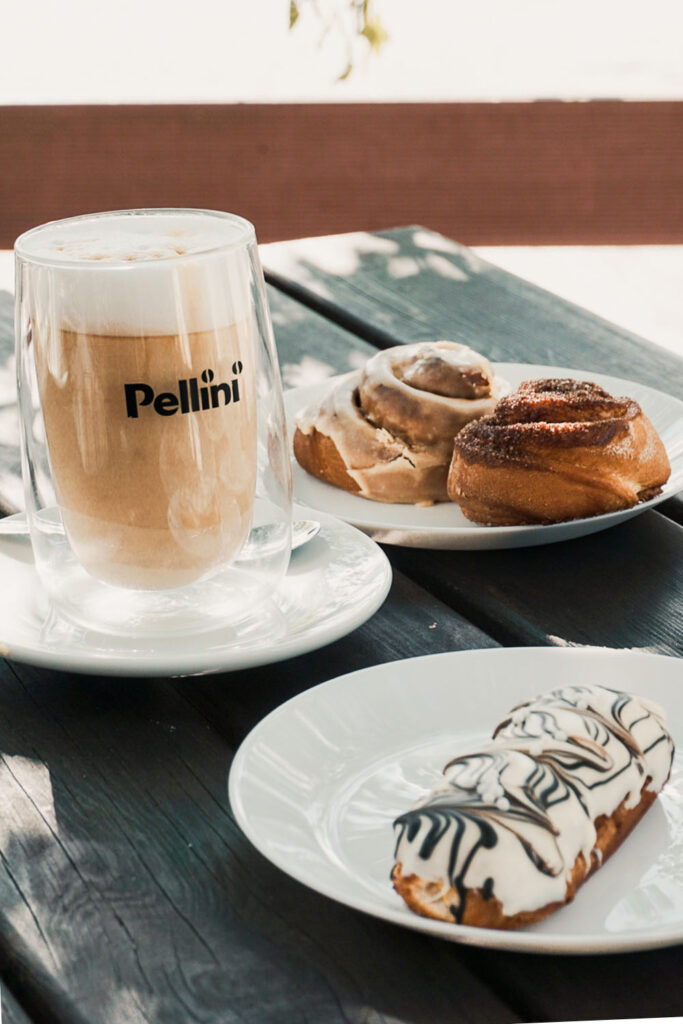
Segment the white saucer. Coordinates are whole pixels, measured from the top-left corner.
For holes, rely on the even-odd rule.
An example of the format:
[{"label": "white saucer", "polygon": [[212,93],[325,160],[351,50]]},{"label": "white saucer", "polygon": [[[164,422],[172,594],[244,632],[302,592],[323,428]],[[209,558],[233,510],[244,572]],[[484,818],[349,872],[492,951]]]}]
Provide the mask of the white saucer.
[{"label": "white saucer", "polygon": [[448,760],[488,741],[497,722],[519,701],[566,685],[597,683],[653,698],[665,708],[669,728],[680,751],[683,746],[683,661],[639,652],[592,649],[525,648],[446,653],[384,664],[340,677],[301,693],[264,718],[241,744],[230,771],[229,796],[235,817],[250,840],[272,862],[308,887],[354,908],[394,923],[453,941],[506,950],[564,953],[603,953],[644,949],[683,942],[683,753],[677,753],[670,781],[638,826],[603,867],[579,890],[573,903],[538,924],[513,932],[445,923],[413,914],[394,891],[389,878],[394,852],[393,820],[431,790]]},{"label": "white saucer", "polygon": [[[631,397],[639,403],[661,436],[671,463],[671,476],[658,496],[631,508],[594,517],[547,525],[496,527],[483,526],[467,520],[456,504],[447,502],[425,507],[374,502],[325,483],[307,473],[293,460],[294,493],[297,501],[317,511],[331,513],[356,526],[378,541],[412,547],[440,549],[498,549],[532,546],[561,541],[600,531],[624,521],[671,497],[683,488],[683,403],[672,396],[638,383],[602,374],[559,367],[511,363],[494,364],[496,371],[515,388],[524,380],[535,378],[565,377],[596,382],[613,395]],[[294,416],[329,387],[329,380],[284,393],[291,437]]]},{"label": "white saucer", "polygon": [[[50,611],[34,565],[29,538],[0,536],[0,656],[53,669],[87,673],[144,676],[174,676],[233,671],[287,659],[327,645],[357,628],[381,606],[391,586],[391,568],[385,555],[374,542],[354,528],[330,517],[319,515],[322,525],[319,535],[292,555],[288,572],[270,607],[260,610],[259,622],[239,629],[228,627],[215,631],[175,637],[137,639],[107,636],[80,628]],[[295,509],[295,517],[301,517],[301,509]]]}]

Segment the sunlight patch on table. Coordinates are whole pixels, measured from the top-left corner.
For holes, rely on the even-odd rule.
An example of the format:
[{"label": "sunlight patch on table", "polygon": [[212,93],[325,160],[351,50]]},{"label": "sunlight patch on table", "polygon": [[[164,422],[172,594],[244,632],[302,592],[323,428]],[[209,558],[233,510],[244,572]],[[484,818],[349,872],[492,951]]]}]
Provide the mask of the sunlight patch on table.
[{"label": "sunlight patch on table", "polygon": [[402,279],[414,276],[420,273],[420,265],[415,258],[407,256],[399,256],[388,259],[387,272],[389,276],[395,279]]},{"label": "sunlight patch on table", "polygon": [[334,375],[336,369],[328,363],[309,356],[304,356],[299,363],[285,363],[282,367],[282,376],[285,387],[296,388],[321,382]]},{"label": "sunlight patch on table", "polygon": [[424,258],[424,265],[430,271],[449,279],[460,282],[465,282],[469,280],[469,275],[454,263],[443,256],[435,253],[428,253]]},{"label": "sunlight patch on table", "polygon": [[364,232],[341,234],[302,239],[289,242],[286,247],[278,248],[278,243],[261,246],[261,252],[264,264],[268,270],[294,277],[301,283],[312,278],[306,264],[315,265],[317,290],[321,290],[318,275],[320,271],[336,276],[351,276],[360,270],[363,257],[373,255],[392,257],[399,253],[400,247],[397,241]]},{"label": "sunlight patch on table", "polygon": [[0,818],[0,841],[5,867],[3,874],[3,907],[8,920],[30,947],[42,957],[46,947],[55,966],[59,970],[61,960],[59,953],[42,931],[40,893],[34,890],[33,878],[21,861],[30,861],[55,844],[58,828],[49,769],[44,763],[21,755],[2,753],[0,757],[0,801],[3,812]]},{"label": "sunlight patch on table", "polygon": [[0,493],[3,499],[3,504],[10,504],[16,508],[22,508],[24,503],[24,497],[23,484],[21,478],[10,471],[4,473],[0,472]]},{"label": "sunlight patch on table", "polygon": [[52,787],[49,769],[43,762],[19,755],[2,754],[0,758],[0,790],[2,794],[3,814],[0,818],[0,842],[4,850],[11,835],[32,836],[52,836],[58,832]]},{"label": "sunlight patch on table", "polygon": [[0,445],[5,445],[9,447],[17,447],[19,443],[20,429],[20,423],[18,410],[14,405],[4,409],[0,407]]}]

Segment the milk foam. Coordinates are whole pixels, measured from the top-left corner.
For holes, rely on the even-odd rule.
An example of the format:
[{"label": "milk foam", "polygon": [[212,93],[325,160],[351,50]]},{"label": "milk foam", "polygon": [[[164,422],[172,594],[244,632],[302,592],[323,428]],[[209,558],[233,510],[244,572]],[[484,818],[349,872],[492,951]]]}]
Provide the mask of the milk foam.
[{"label": "milk foam", "polygon": [[193,333],[233,324],[248,317],[250,308],[250,266],[244,244],[254,240],[252,225],[241,219],[196,211],[173,211],[168,213],[108,214],[56,222],[29,232],[16,241],[17,256],[31,263],[30,312],[40,330],[56,326],[81,333],[133,336]]}]

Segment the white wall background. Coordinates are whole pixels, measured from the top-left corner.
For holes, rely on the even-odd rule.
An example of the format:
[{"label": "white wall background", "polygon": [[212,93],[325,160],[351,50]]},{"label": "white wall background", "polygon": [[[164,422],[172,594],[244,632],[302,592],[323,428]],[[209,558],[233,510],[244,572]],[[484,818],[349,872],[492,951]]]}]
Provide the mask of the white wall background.
[{"label": "white wall background", "polygon": [[[355,71],[346,82],[335,81],[346,65],[346,51],[340,35],[332,30],[322,42],[324,23],[310,11],[310,0],[300,0],[303,15],[291,33],[288,28],[288,0],[0,0],[0,104],[182,102],[365,101],[562,98],[683,99],[683,0],[375,0],[376,9],[390,37],[379,56],[370,53],[364,40],[356,48]],[[326,20],[347,6],[346,0],[316,0]]]}]

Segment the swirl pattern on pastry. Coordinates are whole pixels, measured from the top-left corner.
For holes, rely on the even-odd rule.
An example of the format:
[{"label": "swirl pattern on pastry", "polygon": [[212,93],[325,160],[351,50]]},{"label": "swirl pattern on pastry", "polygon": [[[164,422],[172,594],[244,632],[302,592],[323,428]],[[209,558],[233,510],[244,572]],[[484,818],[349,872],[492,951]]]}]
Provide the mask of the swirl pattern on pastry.
[{"label": "swirl pattern on pastry", "polygon": [[659,493],[670,474],[669,460],[660,437],[637,403],[629,398],[616,398],[594,383],[562,379],[524,381],[517,391],[501,399],[492,415],[466,427],[456,438],[448,480],[448,493],[469,519],[488,525],[509,525],[565,521],[628,508]]},{"label": "swirl pattern on pastry", "polygon": [[395,887],[411,909],[423,915],[452,922],[509,929],[539,920],[572,899],[577,888],[618,846],[654,800],[668,778],[673,757],[673,742],[666,728],[662,709],[650,700],[603,687],[572,686],[518,705],[494,731],[492,743],[477,752],[455,758],[444,768],[444,782],[421,803],[396,819],[397,840],[392,878]]},{"label": "swirl pattern on pastry", "polygon": [[305,470],[331,484],[377,501],[420,504],[448,500],[446,484],[455,435],[473,419],[490,414],[507,386],[496,377],[489,361],[466,346],[445,340],[400,346],[376,353],[361,370],[337,379],[319,401],[301,412],[295,419],[294,455]]}]

